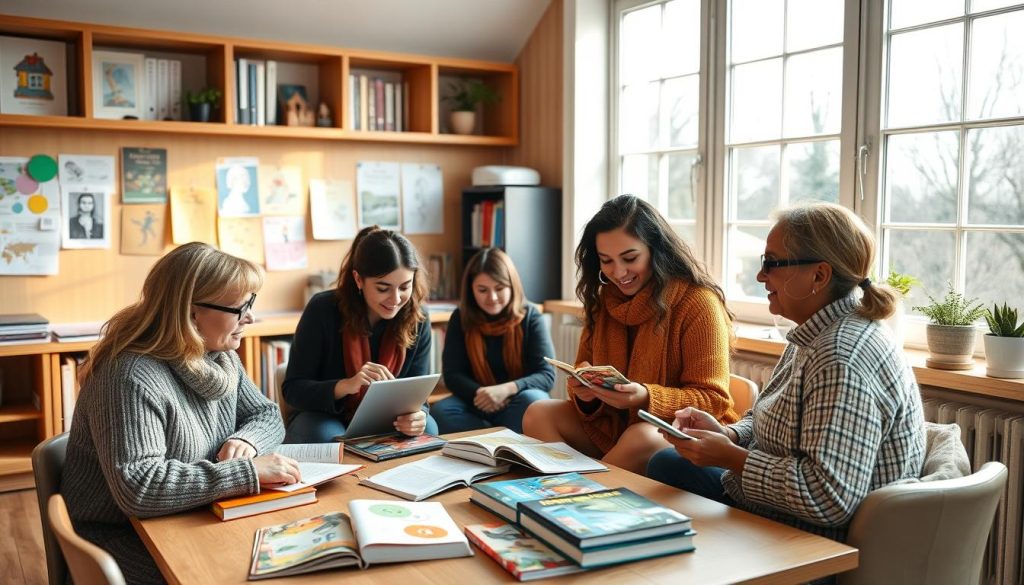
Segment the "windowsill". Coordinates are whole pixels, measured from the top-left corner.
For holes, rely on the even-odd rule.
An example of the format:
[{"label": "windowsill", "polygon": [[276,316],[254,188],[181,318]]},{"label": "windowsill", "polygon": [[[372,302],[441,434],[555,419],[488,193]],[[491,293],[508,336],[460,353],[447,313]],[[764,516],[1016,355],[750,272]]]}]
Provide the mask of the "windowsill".
[{"label": "windowsill", "polygon": [[[1024,402],[1024,380],[995,378],[985,375],[986,364],[984,359],[976,358],[973,370],[957,371],[948,371],[925,367],[928,351],[906,347],[904,350],[920,385],[931,386],[983,396]],[[777,357],[781,356],[786,346],[786,341],[773,337],[772,328],[767,328],[763,325],[739,322],[737,326],[736,350]],[[545,312],[572,315],[578,317],[582,317],[582,307],[579,302],[570,300],[559,300],[544,302]]]}]

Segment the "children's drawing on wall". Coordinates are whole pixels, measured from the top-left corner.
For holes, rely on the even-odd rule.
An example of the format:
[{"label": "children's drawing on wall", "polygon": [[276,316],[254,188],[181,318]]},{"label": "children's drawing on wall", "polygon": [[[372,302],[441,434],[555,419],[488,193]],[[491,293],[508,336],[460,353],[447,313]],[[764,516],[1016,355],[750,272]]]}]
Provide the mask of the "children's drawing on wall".
[{"label": "children's drawing on wall", "polygon": [[121,236],[121,253],[128,255],[161,255],[164,248],[166,210],[164,205],[127,205],[122,207]]},{"label": "children's drawing on wall", "polygon": [[58,158],[59,168],[59,178],[62,189],[79,191],[98,190],[113,193],[115,185],[115,165],[114,156],[74,155],[60,154]]},{"label": "children's drawing on wall", "polygon": [[401,230],[400,193],[400,167],[398,163],[384,162],[357,162],[356,182],[359,205],[359,224],[361,228],[377,224],[384,229]]},{"label": "children's drawing on wall", "polygon": [[265,247],[266,268],[271,271],[305,269],[307,265],[307,252],[304,217],[300,216],[276,216],[263,218],[264,243]]},{"label": "children's drawing on wall", "polygon": [[259,215],[260,211],[258,192],[258,182],[257,177],[258,159],[254,157],[239,157],[235,158],[222,158],[217,161],[216,170],[219,214],[226,217],[246,217]]},{"label": "children's drawing on wall", "polygon": [[237,218],[221,217],[218,220],[218,229],[219,247],[223,252],[246,259],[260,265],[264,264],[264,248],[262,219],[258,217]]},{"label": "children's drawing on wall", "polygon": [[425,164],[403,163],[401,167],[403,224],[404,234],[443,234],[443,180],[441,168],[435,164]]},{"label": "children's drawing on wall", "polygon": [[67,212],[63,236],[63,248],[72,249],[110,248],[110,204],[107,192],[96,191],[86,192],[66,191],[64,201],[64,208]]},{"label": "children's drawing on wall", "polygon": [[297,166],[285,166],[263,165],[259,171],[260,185],[259,190],[261,201],[260,206],[261,212],[265,215],[303,215],[305,211],[305,204],[304,189],[302,181],[302,169]]},{"label": "children's drawing on wall", "polygon": [[356,215],[352,182],[343,180],[330,180],[310,179],[310,210],[312,221],[312,231],[314,240],[334,240],[353,239],[356,234]]},{"label": "children's drawing on wall", "polygon": [[216,194],[213,190],[208,188],[175,186],[171,188],[170,197],[172,242],[176,245],[187,243],[193,241],[200,241],[216,246],[217,242],[216,229]]}]

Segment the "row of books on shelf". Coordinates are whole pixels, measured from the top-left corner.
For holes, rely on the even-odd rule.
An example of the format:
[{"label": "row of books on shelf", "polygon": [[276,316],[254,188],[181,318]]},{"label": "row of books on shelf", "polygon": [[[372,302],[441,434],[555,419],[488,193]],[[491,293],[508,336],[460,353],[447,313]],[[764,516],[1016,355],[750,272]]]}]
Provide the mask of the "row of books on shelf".
[{"label": "row of books on shelf", "polygon": [[503,201],[492,201],[488,200],[474,205],[471,212],[471,245],[475,247],[503,247],[505,243],[504,215],[505,211]]},{"label": "row of books on shelf", "polygon": [[[278,90],[288,93],[288,99],[303,86],[283,86],[279,88],[277,82],[277,62],[272,60],[267,61],[239,58],[235,60],[236,76],[236,124],[257,126],[274,125],[278,124]],[[302,100],[308,99],[303,88],[301,95]],[[282,100],[282,105],[287,100]]]},{"label": "row of books on shelf", "polygon": [[403,81],[400,74],[383,73],[382,76],[372,76],[365,74],[350,74],[349,120],[351,129],[369,131],[390,131],[401,132],[409,130],[409,90],[408,83]]},{"label": "row of books on shelf", "polygon": [[0,342],[37,342],[48,341],[50,334],[49,321],[44,317],[35,313],[30,314],[10,314],[0,315]]},{"label": "row of books on shelf", "polygon": [[290,354],[291,340],[274,339],[262,342],[261,377],[263,384],[261,390],[266,397],[275,403],[279,403],[278,388],[283,381],[278,379],[278,368],[287,363]]}]

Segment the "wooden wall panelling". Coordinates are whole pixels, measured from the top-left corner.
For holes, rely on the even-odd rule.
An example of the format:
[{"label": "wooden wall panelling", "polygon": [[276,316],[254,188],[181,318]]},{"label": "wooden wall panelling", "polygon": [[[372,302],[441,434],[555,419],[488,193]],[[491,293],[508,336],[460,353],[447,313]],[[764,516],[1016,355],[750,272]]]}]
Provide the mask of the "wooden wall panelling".
[{"label": "wooden wall panelling", "polygon": [[[92,92],[87,89],[91,88],[92,70],[92,51],[93,41],[91,31],[85,30],[80,33],[77,53],[77,96],[68,95],[69,105],[69,113],[76,111],[80,116],[91,117],[94,109]],[[71,110],[72,100],[76,101],[76,110]]]},{"label": "wooden wall panelling", "polygon": [[50,385],[43,390],[49,394],[51,404],[49,421],[51,432],[41,439],[63,432],[63,413],[62,374],[61,370],[62,360],[62,355],[58,353],[40,355],[39,357],[48,363],[50,371]]}]

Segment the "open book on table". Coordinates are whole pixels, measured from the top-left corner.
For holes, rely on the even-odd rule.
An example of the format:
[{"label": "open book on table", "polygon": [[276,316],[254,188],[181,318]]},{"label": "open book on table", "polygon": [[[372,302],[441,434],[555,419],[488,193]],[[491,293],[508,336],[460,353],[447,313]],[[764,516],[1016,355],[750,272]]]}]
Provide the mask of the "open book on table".
[{"label": "open book on table", "polygon": [[297,483],[278,486],[266,486],[271,490],[289,492],[299,490],[306,487],[318,485],[344,475],[361,469],[363,465],[350,465],[342,464],[343,452],[341,443],[330,443],[298,444],[282,444],[275,449],[276,453],[295,459],[299,464],[301,476],[301,481]]},{"label": "open book on table", "polygon": [[609,389],[614,389],[614,384],[627,384],[631,381],[611,365],[575,367],[570,364],[545,356],[545,361],[560,370],[573,377],[578,381],[588,387],[599,386]]},{"label": "open book on table", "polygon": [[417,436],[407,436],[402,433],[391,433],[385,435],[381,435],[346,441],[343,446],[345,450],[373,461],[383,461],[433,450],[440,449],[446,443],[445,439],[425,433]]},{"label": "open book on table", "polygon": [[603,471],[608,469],[605,465],[579,452],[563,442],[545,443],[507,429],[491,433],[450,440],[440,452],[445,455],[491,465],[497,465],[508,462],[520,464],[544,474]]},{"label": "open book on table", "polygon": [[407,503],[391,501],[358,499],[349,501],[349,515],[337,512],[262,528],[256,532],[249,575],[250,580],[287,576],[326,569],[353,566],[364,568],[372,564],[471,556],[472,552],[465,537],[440,503],[434,502]]},{"label": "open book on table", "polygon": [[418,501],[454,487],[467,486],[473,482],[507,472],[510,468],[509,464],[490,465],[435,455],[401,465],[361,480],[360,483],[408,500]]}]

